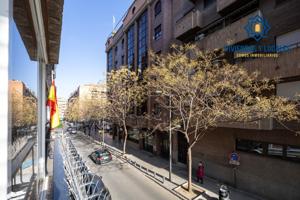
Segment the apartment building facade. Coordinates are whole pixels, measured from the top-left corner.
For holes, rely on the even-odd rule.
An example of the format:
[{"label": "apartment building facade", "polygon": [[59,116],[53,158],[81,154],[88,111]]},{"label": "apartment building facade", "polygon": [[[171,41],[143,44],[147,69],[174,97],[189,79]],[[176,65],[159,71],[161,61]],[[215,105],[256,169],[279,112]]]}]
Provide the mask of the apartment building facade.
[{"label": "apartment building facade", "polygon": [[[143,70],[150,60],[143,66],[143,45],[143,13],[147,12],[147,51],[151,50],[155,53],[167,53],[171,43],[195,43],[204,50],[224,49],[226,57],[229,62],[243,66],[251,72],[256,70],[260,72],[260,76],[278,80],[274,94],[295,100],[294,96],[300,92],[300,21],[300,2],[295,0],[272,0],[268,1],[258,0],[247,1],[239,0],[174,0],[146,1],[136,0],[130,7],[121,27],[109,38],[106,45],[108,70],[115,69],[123,65],[130,67],[136,70]],[[207,175],[240,189],[248,191],[269,199],[300,199],[300,138],[293,130],[299,130],[299,123],[293,122],[283,124],[272,119],[265,119],[255,123],[239,124],[235,123],[222,125],[209,133],[193,148],[193,168],[196,169],[199,161],[204,161]],[[147,150],[167,158],[169,145],[168,134],[162,130],[158,131],[147,137],[140,136],[155,126],[151,121],[138,120],[129,124],[129,143],[137,148]],[[187,146],[184,136],[179,133],[174,133],[172,139],[173,153],[172,157],[175,162],[186,163],[186,152]],[[266,20],[261,25],[268,28],[262,38],[253,38],[246,27],[251,21],[256,18]],[[258,53],[263,57],[237,57],[239,52],[231,51],[226,51],[228,46],[237,47],[259,46],[261,50],[257,51],[248,50],[245,54]],[[230,156],[233,151],[238,154],[240,166],[230,164]],[[148,100],[147,105],[147,112],[156,112],[157,108],[154,101]],[[267,53],[274,54],[278,57],[264,57]],[[277,50],[278,46],[285,46],[286,50]],[[168,115],[163,116],[168,120]]]},{"label": "apartment building facade", "polygon": [[75,100],[73,99],[77,99],[80,101],[95,99],[106,99],[106,84],[104,83],[100,83],[102,84],[86,84],[78,86],[78,87],[70,96],[67,101],[69,103],[73,101]]},{"label": "apartment building facade", "polygon": [[60,118],[63,119],[64,119],[65,111],[67,107],[67,100],[64,98],[59,97],[58,99],[57,97],[58,111],[59,109]]}]

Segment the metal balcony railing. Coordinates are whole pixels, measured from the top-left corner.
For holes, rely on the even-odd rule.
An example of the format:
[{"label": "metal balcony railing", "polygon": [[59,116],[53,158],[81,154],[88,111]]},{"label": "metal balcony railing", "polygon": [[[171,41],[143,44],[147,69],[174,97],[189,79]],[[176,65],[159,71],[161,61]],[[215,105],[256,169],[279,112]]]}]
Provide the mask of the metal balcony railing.
[{"label": "metal balcony railing", "polygon": [[62,136],[60,141],[63,155],[64,167],[66,178],[66,182],[69,188],[70,195],[73,199],[78,200],[111,200],[111,196],[108,189],[105,186],[103,182],[101,177],[91,173],[89,169],[78,152],[70,139]]}]

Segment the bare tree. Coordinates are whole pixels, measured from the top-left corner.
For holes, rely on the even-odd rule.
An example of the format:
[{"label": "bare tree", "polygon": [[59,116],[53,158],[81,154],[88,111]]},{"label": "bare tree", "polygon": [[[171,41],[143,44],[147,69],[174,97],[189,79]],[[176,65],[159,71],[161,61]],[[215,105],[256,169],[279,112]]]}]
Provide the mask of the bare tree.
[{"label": "bare tree", "polygon": [[123,127],[124,133],[123,153],[126,154],[126,143],[128,134],[127,129],[127,124],[129,117],[134,116],[134,108],[142,103],[144,99],[145,91],[145,87],[143,83],[139,78],[138,73],[130,70],[125,67],[123,67],[117,70],[112,70],[108,75],[107,83],[108,87],[108,113],[111,120],[115,123]]},{"label": "bare tree", "polygon": [[[173,46],[172,52],[163,56],[153,55],[155,62],[147,70],[145,74],[149,86],[149,90],[155,91],[159,90],[164,95],[168,97],[163,101],[159,101],[161,106],[167,109],[171,109],[173,114],[172,121],[173,127],[180,126],[176,130],[184,134],[188,145],[187,153],[188,171],[188,191],[191,192],[192,188],[192,149],[199,140],[209,133],[211,128],[218,127],[219,123],[238,122],[246,122],[255,121],[265,118],[275,118],[279,120],[289,120],[296,119],[298,114],[295,104],[282,97],[276,96],[272,93],[274,86],[268,79],[258,80],[258,72],[248,73],[243,67],[230,64],[221,59],[218,52],[204,52],[198,49],[195,45],[188,44],[180,46]],[[168,103],[167,99],[172,103]]]}]

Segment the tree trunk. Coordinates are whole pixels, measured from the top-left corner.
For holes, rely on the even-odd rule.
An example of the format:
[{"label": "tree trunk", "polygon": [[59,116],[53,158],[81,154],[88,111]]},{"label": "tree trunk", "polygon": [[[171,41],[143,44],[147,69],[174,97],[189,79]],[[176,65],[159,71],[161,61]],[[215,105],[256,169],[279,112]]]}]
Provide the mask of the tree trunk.
[{"label": "tree trunk", "polygon": [[188,163],[188,192],[190,192],[191,194],[192,190],[192,153],[191,149],[192,151],[191,147],[188,147],[187,155]]},{"label": "tree trunk", "polygon": [[127,153],[126,152],[126,148],[127,136],[128,136],[126,124],[127,123],[123,122],[124,134],[123,150],[123,154]]}]

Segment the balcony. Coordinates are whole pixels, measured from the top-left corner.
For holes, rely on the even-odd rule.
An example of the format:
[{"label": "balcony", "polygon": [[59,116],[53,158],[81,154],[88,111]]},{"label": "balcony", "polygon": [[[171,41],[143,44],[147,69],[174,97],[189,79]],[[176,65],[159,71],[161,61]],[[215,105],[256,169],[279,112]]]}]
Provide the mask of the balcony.
[{"label": "balcony", "polygon": [[[227,45],[232,45],[246,40],[250,38],[244,28],[247,23],[249,18],[257,15],[262,16],[261,10],[257,10],[245,16],[236,21],[231,24],[220,29],[208,35],[202,34],[202,37],[198,41],[200,48],[202,48],[208,50],[212,50],[218,48],[222,48]],[[211,26],[216,26],[216,24],[225,24],[225,22],[226,18],[222,18],[213,25]]]},{"label": "balcony", "polygon": [[200,29],[202,25],[202,16],[199,10],[195,9],[193,9],[190,11],[177,21],[176,21],[174,33],[175,38],[179,39],[180,40],[186,36],[200,30]]},{"label": "balcony", "polygon": [[282,78],[298,76],[300,75],[300,64],[299,60],[300,56],[300,43],[296,48],[292,49],[287,52],[284,52],[280,53],[278,58],[262,58],[246,60],[245,62],[241,63],[241,65],[251,72],[255,71],[259,71],[261,77],[266,77],[271,79],[276,78]]}]

